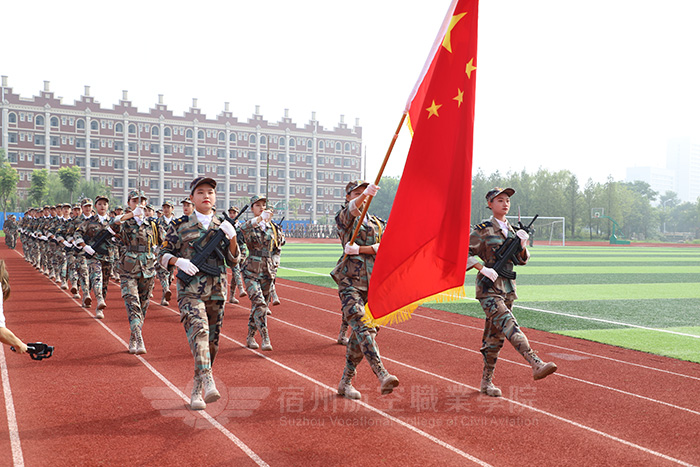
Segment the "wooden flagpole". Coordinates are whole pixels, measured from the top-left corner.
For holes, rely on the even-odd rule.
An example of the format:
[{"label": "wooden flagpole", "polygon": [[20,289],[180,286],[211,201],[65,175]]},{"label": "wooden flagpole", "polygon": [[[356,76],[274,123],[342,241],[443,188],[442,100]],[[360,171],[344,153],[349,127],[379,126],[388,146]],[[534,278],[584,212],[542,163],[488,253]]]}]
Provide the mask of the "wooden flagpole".
[{"label": "wooden flagpole", "polygon": [[[400,131],[403,125],[407,115],[407,111],[404,111],[399,124],[396,130],[386,154],[382,164],[375,180],[375,185],[379,185],[383,172],[388,162],[390,155],[392,152]],[[368,198],[364,204],[364,207],[361,213],[358,224],[356,226],[349,244],[354,243],[367,212],[370,204],[374,196],[368,196]]]}]

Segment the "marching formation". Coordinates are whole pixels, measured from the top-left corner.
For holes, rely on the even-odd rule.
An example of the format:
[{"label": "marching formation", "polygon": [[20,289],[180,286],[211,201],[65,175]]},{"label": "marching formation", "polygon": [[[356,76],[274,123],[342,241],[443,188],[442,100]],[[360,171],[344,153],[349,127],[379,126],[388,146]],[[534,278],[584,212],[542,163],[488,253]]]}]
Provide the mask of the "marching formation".
[{"label": "marching formation", "polygon": [[[246,344],[249,348],[273,351],[267,317],[271,306],[281,303],[274,286],[285,236],[264,196],[255,194],[241,210],[234,206],[220,216],[215,213],[217,183],[213,178],[199,177],[190,182],[190,196],[182,200],[183,216],[174,218],[174,202],[166,200],[157,212],[142,191],[129,192],[127,209],[118,206],[111,210],[108,196],[82,199],[78,205],[62,204],[29,209],[18,223],[11,215],[4,225],[7,246],[14,249],[18,232],[26,260],[89,309],[95,302],[95,318],[103,319],[110,279],[119,282],[130,327],[129,353],[138,355],[147,353],[142,331],[156,282],[161,283],[161,305],[167,306],[172,298],[171,285],[176,278],[177,300],[180,316],[194,361],[193,387],[190,408],[198,411],[220,398],[212,371],[218,348],[226,303],[239,303],[238,298],[248,296],[251,304]],[[512,313],[512,304],[516,298],[513,265],[526,265],[530,255],[527,249],[528,227],[513,228],[506,219],[514,189],[495,188],[486,195],[488,206],[493,212],[493,218],[471,228],[467,269],[477,268],[477,297],[485,311],[486,321],[481,351],[485,359],[480,392],[496,398],[501,392],[493,383],[496,360],[504,342],[507,338],[532,366],[534,379],[541,379],[556,371],[556,364],[542,362],[531,348]],[[342,314],[338,344],[346,346],[345,364],[337,391],[340,396],[360,400],[361,394],[352,384],[359,365],[365,358],[376,377],[382,394],[390,394],[400,381],[384,367],[376,340],[378,329],[364,320],[370,278],[386,222],[372,215],[361,216],[363,209],[379,189],[378,185],[355,179],[347,184],[345,202],[335,216],[337,232],[344,252],[330,276],[337,282]],[[249,207],[253,217],[243,222],[237,220]],[[227,279],[227,269],[233,270],[230,285]]]}]

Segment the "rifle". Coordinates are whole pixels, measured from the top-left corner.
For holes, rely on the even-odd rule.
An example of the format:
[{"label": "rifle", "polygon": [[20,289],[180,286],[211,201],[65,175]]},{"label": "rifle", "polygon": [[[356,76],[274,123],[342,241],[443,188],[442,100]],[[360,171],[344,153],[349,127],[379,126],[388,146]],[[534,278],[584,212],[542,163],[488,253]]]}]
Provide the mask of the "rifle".
[{"label": "rifle", "polygon": [[[207,263],[207,261],[214,252],[221,260],[225,260],[225,256],[220,250],[219,245],[225,237],[225,233],[219,228],[210,238],[209,241],[202,245],[203,242],[196,242],[191,244],[195,250],[195,254],[191,261],[196,266],[205,274],[215,276],[220,274],[219,266],[214,266]],[[235,222],[247,209],[249,205],[245,205],[233,220],[224,212],[222,212],[224,219],[230,223],[235,229]],[[178,271],[177,278],[183,281],[187,286],[194,276],[190,276],[183,271]],[[202,240],[206,239],[205,236]]]},{"label": "rifle", "polygon": [[104,242],[112,238],[113,236],[112,232],[107,228],[102,229],[94,238],[94,241],[91,247],[96,253],[99,247],[100,248]]},{"label": "rifle", "polygon": [[[519,238],[515,237],[508,240],[496,251],[497,260],[492,268],[497,272],[499,276],[512,280],[516,279],[516,272],[509,266],[516,255],[522,251],[521,243]],[[523,230],[529,234],[533,224],[539,215],[537,213],[527,227],[519,220],[517,230]],[[484,276],[481,281],[484,293],[495,284],[492,280]]]},{"label": "rifle", "polygon": [[[54,347],[48,345],[41,342],[35,343],[27,343],[27,352],[33,360],[41,360],[45,358],[50,358],[53,353]],[[17,352],[13,345],[9,348],[14,352]]]}]

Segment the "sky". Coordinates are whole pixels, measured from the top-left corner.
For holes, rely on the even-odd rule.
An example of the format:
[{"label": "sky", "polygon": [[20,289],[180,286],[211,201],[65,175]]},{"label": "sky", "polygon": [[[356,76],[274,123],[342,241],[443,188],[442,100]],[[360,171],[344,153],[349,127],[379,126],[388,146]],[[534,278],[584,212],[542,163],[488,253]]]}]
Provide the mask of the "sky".
[{"label": "sky", "polygon": [[[309,122],[313,111],[322,127],[333,128],[343,115],[350,126],[359,118],[367,154],[367,179],[375,178],[405,106],[450,4],[451,0],[318,0],[136,1],[104,2],[64,0],[9,2],[3,6],[0,54],[0,74],[7,76],[12,89],[26,98],[40,93],[44,80],[50,81],[51,91],[68,103],[80,98],[86,84],[103,107],[111,108],[128,89],[130,99],[142,112],[154,107],[160,93],[176,116],[187,111],[196,97],[203,112],[212,119],[230,102],[232,114],[242,120],[251,118],[257,104],[265,120],[280,121],[286,108],[298,126]],[[700,0],[591,0],[584,2],[553,0],[489,0],[480,3],[474,141],[474,171],[527,172],[569,170],[581,181],[625,180],[627,166],[665,167],[667,138],[688,137],[700,142]],[[383,175],[400,176],[410,144],[409,130],[404,127]]]}]

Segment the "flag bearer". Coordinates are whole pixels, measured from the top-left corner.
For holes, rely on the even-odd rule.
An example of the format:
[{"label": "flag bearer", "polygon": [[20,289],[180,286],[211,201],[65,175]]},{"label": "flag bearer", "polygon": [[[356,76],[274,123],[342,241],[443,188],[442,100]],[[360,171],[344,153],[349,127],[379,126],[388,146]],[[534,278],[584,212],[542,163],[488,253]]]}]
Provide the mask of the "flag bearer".
[{"label": "flag bearer", "polygon": [[377,329],[366,325],[362,320],[368,291],[368,287],[376,253],[378,249],[385,222],[375,216],[367,215],[361,226],[355,241],[350,243],[355,228],[358,222],[363,204],[369,195],[374,196],[378,192],[379,186],[360,180],[354,180],[346,185],[346,203],[336,215],[336,222],[341,242],[344,246],[344,253],[331,275],[338,285],[338,291],[342,306],[343,322],[339,339],[343,337],[348,326],[353,330],[346,349],[346,364],[338,389],[338,394],[351,399],[361,399],[361,393],[352,386],[352,380],[356,373],[356,368],[364,356],[380,382],[381,394],[390,394],[399,383],[399,379],[387,372],[382,363],[376,341]]}]

